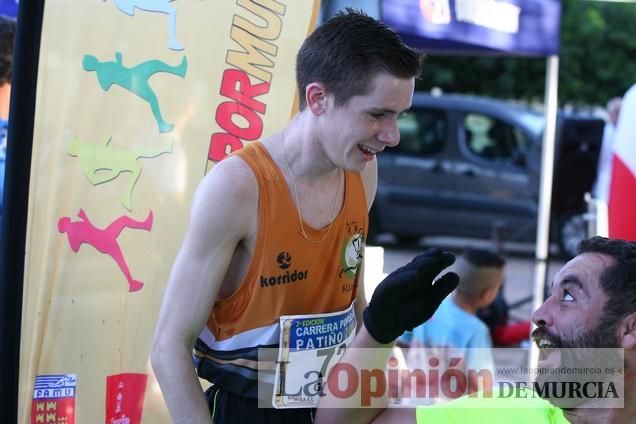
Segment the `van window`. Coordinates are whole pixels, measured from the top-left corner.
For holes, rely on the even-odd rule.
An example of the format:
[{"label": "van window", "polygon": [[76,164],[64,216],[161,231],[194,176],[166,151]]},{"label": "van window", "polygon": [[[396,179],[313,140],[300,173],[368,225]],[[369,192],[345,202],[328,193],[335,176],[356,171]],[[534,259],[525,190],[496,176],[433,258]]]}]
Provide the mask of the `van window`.
[{"label": "van window", "polygon": [[525,165],[526,153],[530,144],[529,140],[519,128],[498,119],[479,113],[467,113],[464,118],[465,140],[470,151],[480,157],[487,160],[518,165]]},{"label": "van window", "polygon": [[447,129],[447,119],[444,111],[433,109],[415,109],[402,114],[398,120],[398,126],[400,133],[400,142],[396,150],[410,154],[423,155],[430,155],[438,152],[442,150],[445,144]]}]

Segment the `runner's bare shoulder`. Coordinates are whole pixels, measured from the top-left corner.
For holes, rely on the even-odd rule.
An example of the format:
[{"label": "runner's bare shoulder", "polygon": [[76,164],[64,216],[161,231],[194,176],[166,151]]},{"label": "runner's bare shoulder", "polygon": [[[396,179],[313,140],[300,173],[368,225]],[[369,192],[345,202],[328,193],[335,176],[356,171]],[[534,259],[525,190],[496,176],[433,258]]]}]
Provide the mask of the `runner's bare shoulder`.
[{"label": "runner's bare shoulder", "polygon": [[246,223],[251,222],[255,218],[258,208],[258,185],[255,175],[247,164],[237,156],[230,156],[216,164],[208,174],[202,180],[194,196],[192,210],[192,218],[202,219],[209,222],[209,220],[221,221],[228,229],[239,228],[246,229]]}]

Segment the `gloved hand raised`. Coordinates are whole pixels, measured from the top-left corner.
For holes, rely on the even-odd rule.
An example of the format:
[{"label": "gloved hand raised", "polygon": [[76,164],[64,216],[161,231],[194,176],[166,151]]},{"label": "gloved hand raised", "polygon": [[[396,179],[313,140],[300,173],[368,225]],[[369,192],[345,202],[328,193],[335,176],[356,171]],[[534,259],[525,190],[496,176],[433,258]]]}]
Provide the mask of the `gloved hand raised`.
[{"label": "gloved hand raised", "polygon": [[443,299],[455,289],[459,282],[458,276],[452,272],[446,273],[433,284],[434,278],[444,269],[455,261],[454,255],[436,248],[432,248],[417,256],[409,263],[394,271],[383,280],[375,290],[367,308],[364,310],[363,319],[365,326],[373,338],[384,344],[391,342],[402,334],[406,330],[410,330],[429,319],[436,310]]}]

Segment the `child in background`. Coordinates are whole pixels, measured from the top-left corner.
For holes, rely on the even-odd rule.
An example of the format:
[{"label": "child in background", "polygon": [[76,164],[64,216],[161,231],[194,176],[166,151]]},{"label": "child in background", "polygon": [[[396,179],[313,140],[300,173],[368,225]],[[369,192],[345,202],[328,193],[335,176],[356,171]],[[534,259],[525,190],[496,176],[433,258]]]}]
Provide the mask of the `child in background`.
[{"label": "child in background", "polygon": [[477,311],[477,316],[489,327],[492,340],[494,346],[508,347],[513,346],[522,346],[530,341],[531,323],[529,319],[525,320],[512,320],[509,316],[509,307],[504,297],[501,289],[493,302],[489,305]]}]

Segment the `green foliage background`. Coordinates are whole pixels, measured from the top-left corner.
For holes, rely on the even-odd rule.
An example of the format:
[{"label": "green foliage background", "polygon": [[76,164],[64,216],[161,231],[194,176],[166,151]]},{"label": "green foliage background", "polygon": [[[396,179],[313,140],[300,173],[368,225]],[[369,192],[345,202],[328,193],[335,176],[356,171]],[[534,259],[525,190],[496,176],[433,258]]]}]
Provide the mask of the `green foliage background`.
[{"label": "green foliage background", "polygon": [[[622,95],[636,80],[636,38],[632,30],[636,25],[636,3],[613,3],[582,0],[563,0],[559,73],[559,103],[579,106],[604,105],[609,98]],[[421,78],[417,83],[417,89],[427,91],[434,87],[440,87],[444,92],[471,94],[528,101],[542,101],[545,88],[546,59],[521,57],[477,57],[428,55]]]}]

